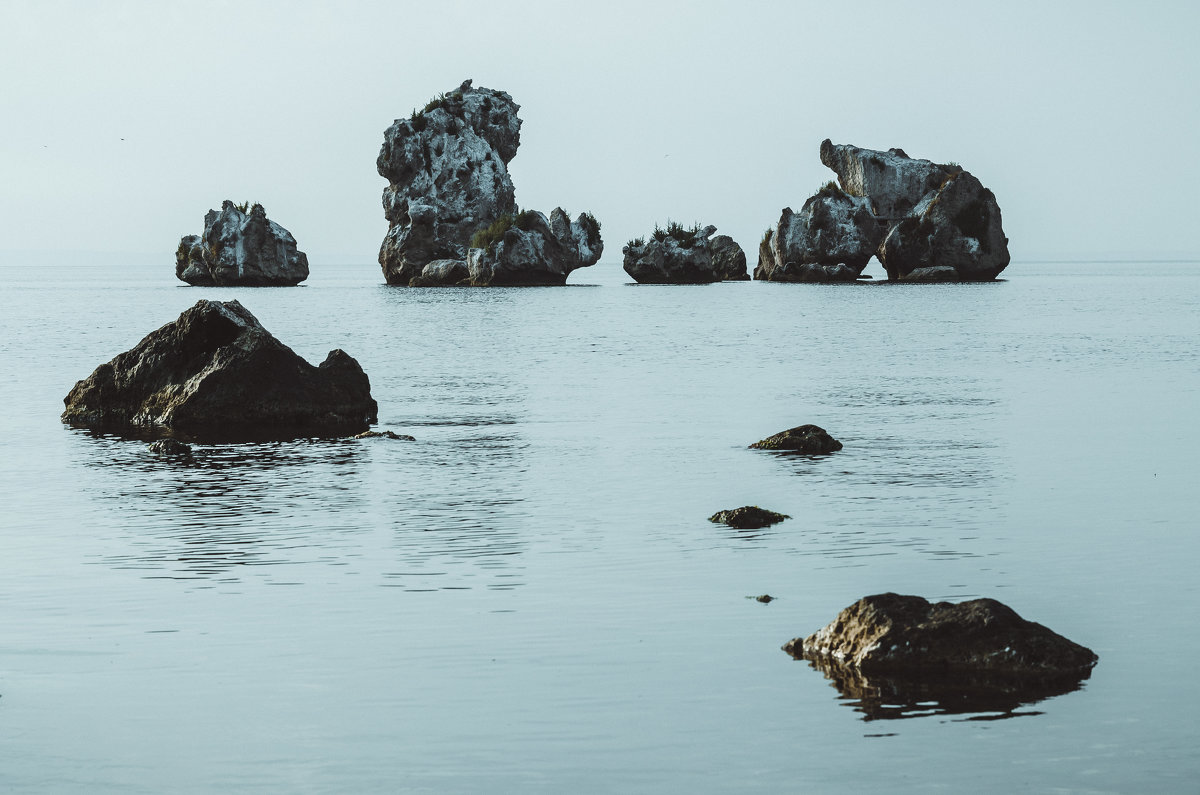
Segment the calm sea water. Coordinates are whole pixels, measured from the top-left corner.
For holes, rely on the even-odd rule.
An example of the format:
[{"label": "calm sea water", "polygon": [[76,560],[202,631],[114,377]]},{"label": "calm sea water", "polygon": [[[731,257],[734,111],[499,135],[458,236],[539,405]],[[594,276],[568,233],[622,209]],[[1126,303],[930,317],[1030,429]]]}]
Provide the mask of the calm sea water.
[{"label": "calm sea water", "polygon": [[[1196,450],[1200,448],[1200,263],[1015,263],[996,284],[816,286],[738,283],[691,287],[629,286],[615,263],[575,273],[568,288],[422,290],[384,287],[375,265],[315,267],[309,285],[290,289],[196,289],[175,282],[170,268],[23,267],[0,266],[0,549],[0,791],[385,792],[1194,791],[1200,784],[1195,661],[1200,654]],[[314,363],[339,346],[363,364],[380,406],[380,425],[418,439],[199,446],[191,466],[155,460],[142,443],[65,428],[57,419],[72,384],[201,298],[240,299],[275,335]],[[1099,653],[1100,663],[1081,689],[1004,712],[955,712],[931,701],[883,720],[779,646],[820,627],[858,597],[888,590],[947,600],[991,596]],[[827,458],[783,458],[746,449],[748,442],[808,421],[826,427],[846,448]],[[705,521],[716,510],[754,503],[794,517],[767,530],[740,532]]]}]

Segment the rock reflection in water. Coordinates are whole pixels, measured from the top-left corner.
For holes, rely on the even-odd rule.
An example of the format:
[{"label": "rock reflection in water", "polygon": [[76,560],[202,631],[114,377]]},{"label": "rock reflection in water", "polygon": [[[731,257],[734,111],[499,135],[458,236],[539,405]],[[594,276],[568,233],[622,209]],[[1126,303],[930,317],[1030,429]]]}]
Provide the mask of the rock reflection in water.
[{"label": "rock reflection in water", "polygon": [[1050,698],[1079,690],[1090,675],[1044,678],[964,672],[935,672],[928,676],[885,674],[865,674],[858,668],[824,660],[808,660],[810,667],[823,673],[848,706],[861,713],[864,721],[900,719],[933,716],[962,715],[964,720],[996,720],[1042,714],[1036,710],[1023,709]]}]

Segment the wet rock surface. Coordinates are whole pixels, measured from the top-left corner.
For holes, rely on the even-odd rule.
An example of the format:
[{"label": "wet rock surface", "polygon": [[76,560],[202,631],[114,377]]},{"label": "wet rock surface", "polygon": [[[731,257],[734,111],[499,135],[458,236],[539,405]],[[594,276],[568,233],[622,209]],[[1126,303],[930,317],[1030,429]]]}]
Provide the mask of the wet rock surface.
[{"label": "wet rock surface", "polygon": [[191,459],[193,455],[191,446],[178,440],[170,438],[156,440],[148,445],[148,449],[151,453],[162,457],[182,459]]},{"label": "wet rock surface", "polygon": [[708,521],[715,523],[725,524],[736,529],[757,529],[766,527],[787,520],[789,516],[764,509],[757,506],[744,506],[739,508],[723,510],[711,516]]},{"label": "wet rock surface", "polygon": [[1037,677],[1083,676],[1098,662],[1096,654],[1039,624],[1022,619],[1014,610],[993,599],[978,599],[960,603],[931,603],[920,597],[887,593],[866,597],[843,610],[829,625],[804,638],[795,638],[783,647],[791,656],[852,668],[867,674],[885,673],[935,676],[944,671],[955,671]]},{"label": "wet rock surface", "polygon": [[183,236],[176,252],[176,277],[194,286],[293,286],[306,279],[310,273],[306,255],[297,249],[296,241],[290,232],[268,218],[261,204],[239,206],[225,200],[220,211],[211,210],[206,214],[203,234]]},{"label": "wet rock surface", "polygon": [[672,222],[665,230],[657,228],[651,236],[631,241],[622,249],[624,270],[638,283],[655,284],[701,284],[727,280],[745,279],[745,252],[727,236],[712,237],[716,230],[715,226],[685,228]]},{"label": "wet rock surface", "polygon": [[390,430],[376,431],[368,430],[350,437],[354,439],[362,439],[381,438],[393,440],[410,441],[415,441],[415,437],[405,434],[398,434]]},{"label": "wet rock surface", "polygon": [[750,445],[752,449],[784,451],[810,455],[823,455],[842,450],[842,443],[830,436],[824,429],[812,424],[805,424],[778,433]]},{"label": "wet rock surface", "polygon": [[130,350],[99,366],[89,377],[77,383],[66,397],[62,421],[73,425],[139,435],[176,430],[191,438],[235,441],[315,435],[343,435],[363,431],[376,419],[377,407],[371,396],[368,377],[354,359],[341,350],[332,350],[320,366],[312,366],[269,333],[239,302],[200,301],[172,322],[151,333]]}]

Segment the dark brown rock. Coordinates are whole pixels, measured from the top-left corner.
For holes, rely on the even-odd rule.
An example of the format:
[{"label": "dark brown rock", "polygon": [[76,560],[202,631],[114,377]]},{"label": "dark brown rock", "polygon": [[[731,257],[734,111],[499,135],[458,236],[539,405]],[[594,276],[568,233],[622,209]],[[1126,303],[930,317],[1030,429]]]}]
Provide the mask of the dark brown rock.
[{"label": "dark brown rock", "polygon": [[806,424],[775,434],[749,446],[754,449],[787,451],[810,455],[820,455],[832,453],[842,449],[842,443],[830,436],[824,429],[812,424]]},{"label": "dark brown rock", "polygon": [[413,436],[405,434],[397,434],[391,430],[377,431],[368,430],[353,436],[354,439],[383,438],[394,440],[411,441],[416,441]]},{"label": "dark brown rock", "polygon": [[377,404],[371,397],[368,377],[354,359],[340,350],[332,350],[319,368],[311,365],[271,335],[237,300],[224,303],[202,300],[175,320],[150,334],[130,350],[99,366],[88,378],[77,383],[65,399],[64,422],[79,426],[144,434],[175,430],[193,438],[210,437],[232,440],[346,434],[362,431],[376,418]]},{"label": "dark brown rock", "polygon": [[803,639],[795,638],[782,648],[795,657],[856,669],[866,674],[885,673],[933,674],[942,671],[965,671],[1027,676],[1081,675],[1091,670],[1098,658],[1092,651],[1057,634],[1042,625],[1022,619],[1014,610],[993,599],[978,599],[960,603],[931,603],[920,597],[887,593],[864,598],[843,610],[829,625]]},{"label": "dark brown rock", "polygon": [[791,517],[786,515],[759,508],[755,506],[744,506],[739,508],[720,511],[709,518],[709,522],[725,524],[736,529],[756,529],[766,527],[781,522]]},{"label": "dark brown rock", "polygon": [[147,446],[150,452],[163,457],[173,458],[192,459],[192,448],[187,444],[175,439],[169,438],[153,441]]}]

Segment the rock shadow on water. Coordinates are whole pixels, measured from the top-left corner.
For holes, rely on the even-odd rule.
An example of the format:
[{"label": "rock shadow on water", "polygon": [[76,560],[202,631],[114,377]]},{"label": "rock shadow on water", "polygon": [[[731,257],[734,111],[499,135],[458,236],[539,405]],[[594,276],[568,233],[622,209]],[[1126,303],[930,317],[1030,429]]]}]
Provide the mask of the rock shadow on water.
[{"label": "rock shadow on water", "polygon": [[[1029,707],[1051,698],[1081,690],[1091,673],[1042,677],[1021,676],[998,673],[940,671],[926,675],[865,673],[857,668],[826,659],[808,659],[809,666],[823,674],[840,695],[840,700],[862,715],[862,720],[867,721],[956,716],[958,720],[984,721],[1035,716],[1044,712]],[[799,661],[803,656],[792,655]]]}]

